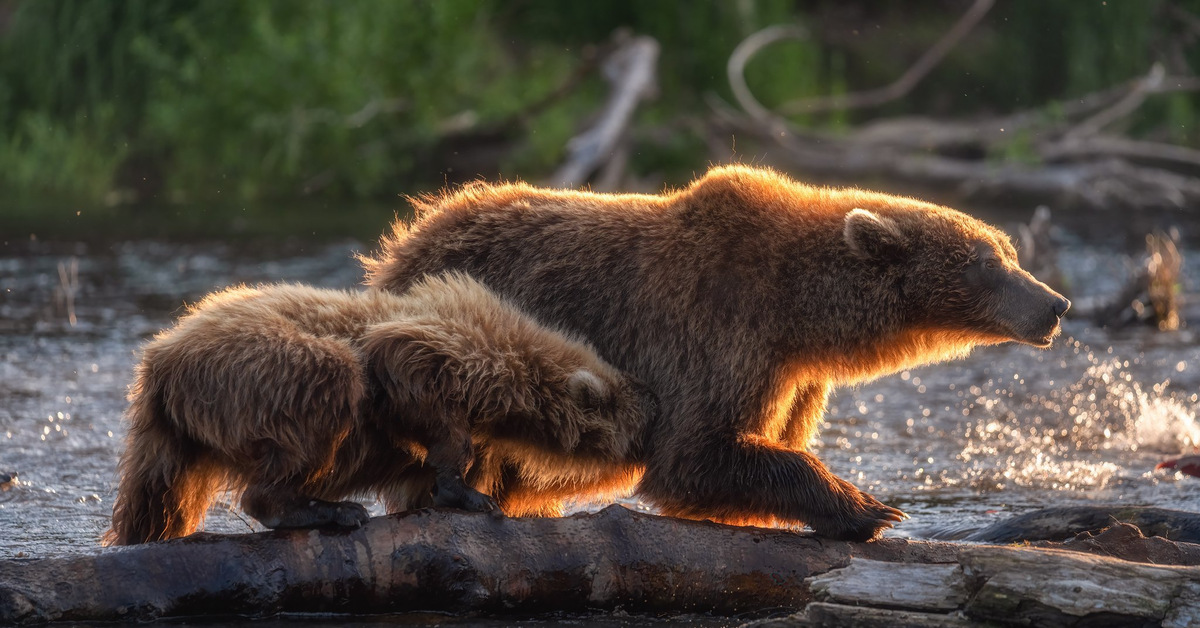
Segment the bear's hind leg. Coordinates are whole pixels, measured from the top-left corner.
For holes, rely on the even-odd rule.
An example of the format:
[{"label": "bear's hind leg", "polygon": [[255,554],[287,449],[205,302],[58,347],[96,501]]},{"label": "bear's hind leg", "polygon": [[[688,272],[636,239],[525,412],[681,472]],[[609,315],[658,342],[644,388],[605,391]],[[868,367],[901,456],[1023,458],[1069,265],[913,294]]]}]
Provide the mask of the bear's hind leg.
[{"label": "bear's hind leg", "polygon": [[357,528],[369,521],[369,514],[364,506],[356,502],[333,502],[305,496],[300,491],[277,484],[269,485],[259,485],[248,487],[242,495],[241,503],[243,510],[268,528],[302,528],[332,526],[344,528]]}]

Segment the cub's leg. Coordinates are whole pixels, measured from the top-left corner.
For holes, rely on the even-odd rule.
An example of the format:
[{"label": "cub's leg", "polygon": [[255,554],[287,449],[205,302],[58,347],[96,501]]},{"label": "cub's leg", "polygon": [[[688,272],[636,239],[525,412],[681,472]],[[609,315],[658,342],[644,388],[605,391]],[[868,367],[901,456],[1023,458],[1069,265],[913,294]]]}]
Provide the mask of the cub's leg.
[{"label": "cub's leg", "polygon": [[339,497],[348,493],[342,487],[358,469],[371,461],[348,464],[346,456],[338,456],[351,433],[363,429],[362,411],[367,389],[363,360],[353,346],[345,340],[282,332],[273,338],[269,329],[245,340],[240,352],[258,361],[241,371],[228,368],[230,373],[245,373],[238,384],[250,387],[255,403],[240,410],[242,414],[223,431],[230,437],[222,450],[243,488],[241,503],[244,510],[268,528],[284,528],[324,526],[357,527],[362,525],[370,518],[363,505],[350,501],[328,501],[318,497]]},{"label": "cub's leg", "polygon": [[[461,356],[474,354],[475,349],[456,346],[468,339],[448,322],[433,319],[392,321],[371,326],[364,335],[363,348],[371,371],[387,397],[395,423],[396,441],[411,437],[426,448],[424,464],[434,470],[434,482],[431,490],[433,505],[482,512],[496,512],[500,509],[492,498],[469,486],[464,479],[474,460],[471,425],[465,408],[450,400],[457,395],[470,395],[476,380],[490,376],[486,373],[477,373],[474,365]],[[396,503],[409,502],[414,498],[397,492]]]},{"label": "cub's leg", "polygon": [[436,506],[457,508],[477,512],[499,512],[499,506],[493,498],[469,486],[464,479],[475,458],[469,426],[462,411],[452,411],[447,418],[445,433],[437,436],[429,443],[426,464],[435,469],[435,480],[432,490],[433,502]]},{"label": "cub's leg", "polygon": [[476,459],[467,477],[467,484],[494,496],[506,516],[521,517],[562,517],[568,501],[592,502],[630,494],[645,470],[641,465],[595,458],[567,457],[537,452],[525,447],[513,447],[509,444],[483,441],[477,449]]},{"label": "cub's leg", "polygon": [[418,465],[407,470],[395,480],[380,490],[380,498],[383,502],[388,514],[392,514],[405,511],[433,507],[432,489],[435,479],[433,470],[424,465]]}]

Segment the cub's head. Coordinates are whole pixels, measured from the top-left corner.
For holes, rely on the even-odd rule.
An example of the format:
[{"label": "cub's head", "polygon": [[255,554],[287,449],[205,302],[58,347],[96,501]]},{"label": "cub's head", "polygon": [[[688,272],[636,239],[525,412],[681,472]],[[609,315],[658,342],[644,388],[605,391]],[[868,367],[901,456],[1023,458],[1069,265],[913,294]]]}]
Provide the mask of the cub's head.
[{"label": "cub's head", "polygon": [[619,430],[631,429],[639,433],[641,427],[655,421],[659,412],[658,398],[645,385],[609,367],[600,369],[580,368],[569,376],[567,386],[570,396],[577,407],[607,423],[618,426]]},{"label": "cub's head", "polygon": [[1060,331],[1060,320],[1071,305],[1069,301],[1019,267],[1015,250],[1005,233],[964,214],[944,208],[922,205],[915,207],[853,209],[845,215],[843,237],[852,254],[896,280],[899,301],[909,324],[925,329],[961,334],[970,342],[988,344],[1010,340],[1045,348]]}]

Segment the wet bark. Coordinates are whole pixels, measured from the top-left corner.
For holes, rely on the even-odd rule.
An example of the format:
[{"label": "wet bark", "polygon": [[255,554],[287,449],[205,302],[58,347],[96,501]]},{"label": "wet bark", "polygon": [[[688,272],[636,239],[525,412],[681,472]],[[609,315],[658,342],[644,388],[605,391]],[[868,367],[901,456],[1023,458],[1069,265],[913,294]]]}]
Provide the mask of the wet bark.
[{"label": "wet bark", "polygon": [[[269,616],[283,611],[364,614],[421,611],[502,615],[602,611],[742,615],[802,608],[812,600],[812,578],[850,564],[852,559],[909,565],[966,565],[963,544],[889,538],[866,544],[827,541],[802,533],[677,520],[612,507],[597,513],[560,518],[495,518],[482,514],[429,510],[377,518],[355,531],[294,530],[242,535],[201,534],[178,540],[101,551],[85,556],[0,561],[0,624],[74,620],[126,620],[205,615]],[[1200,563],[1200,552],[1168,554],[1153,544],[1184,545],[1144,538],[1134,530],[1116,544],[1099,537],[1048,546],[1084,552],[1186,564]],[[997,553],[1023,551],[1041,555],[1040,550],[995,547]],[[912,573],[903,580],[921,581]]]},{"label": "wet bark", "polygon": [[[965,546],[954,563],[906,565],[854,558],[848,566],[811,578],[807,583],[816,601],[799,614],[753,623],[758,628],[796,626],[952,626],[995,625],[1056,626],[1100,625],[1111,626],[1191,626],[1200,620],[1200,567],[1149,564],[1055,549],[1038,549],[1026,547]],[[1141,537],[1132,526],[1119,526],[1110,536],[1132,540]]]},{"label": "wet bark", "polygon": [[982,529],[963,535],[939,535],[934,537],[940,540],[963,540],[988,543],[1011,543],[1037,541],[1063,541],[1086,531],[1099,531],[1119,523],[1135,525],[1145,535],[1192,544],[1200,543],[1200,514],[1183,511],[1151,507],[1109,506],[1075,506],[1046,508],[1007,519]]}]

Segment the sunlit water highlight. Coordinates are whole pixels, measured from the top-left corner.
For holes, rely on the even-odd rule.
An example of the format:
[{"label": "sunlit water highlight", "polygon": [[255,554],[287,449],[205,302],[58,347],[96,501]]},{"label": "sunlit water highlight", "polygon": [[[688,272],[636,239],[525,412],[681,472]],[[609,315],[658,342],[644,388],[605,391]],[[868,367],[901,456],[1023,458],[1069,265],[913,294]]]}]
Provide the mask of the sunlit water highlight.
[{"label": "sunlit water highlight", "polygon": [[[1115,337],[1072,321],[1053,349],[1044,351],[1013,345],[978,350],[966,360],[914,369],[856,388],[840,390],[832,401],[818,447],[820,455],[835,472],[913,516],[890,534],[915,536],[980,527],[1001,517],[1045,506],[1115,502],[1200,510],[1200,479],[1152,472],[1155,462],[1200,445],[1196,413],[1200,379],[1200,350],[1189,332]],[[139,345],[206,292],[232,284],[295,280],[326,287],[355,287],[362,277],[351,253],[368,249],[356,241],[317,246],[295,243],[263,248],[135,242],[106,246],[32,244],[0,260],[0,473],[18,473],[16,481],[0,486],[0,557],[51,555],[94,550],[108,522],[116,484],[115,465],[122,447],[124,395]],[[1119,288],[1124,267],[1117,255],[1079,246],[1063,254],[1075,261],[1072,282],[1101,295]],[[244,533],[259,527],[227,504],[210,513],[207,530]],[[77,325],[69,326],[66,293],[58,266],[77,258],[79,282],[73,297]]]}]

